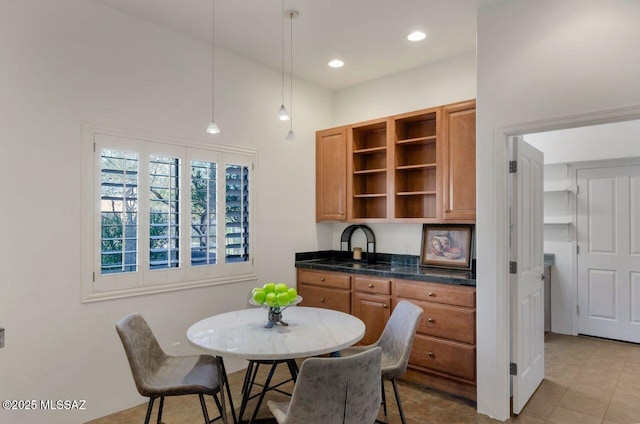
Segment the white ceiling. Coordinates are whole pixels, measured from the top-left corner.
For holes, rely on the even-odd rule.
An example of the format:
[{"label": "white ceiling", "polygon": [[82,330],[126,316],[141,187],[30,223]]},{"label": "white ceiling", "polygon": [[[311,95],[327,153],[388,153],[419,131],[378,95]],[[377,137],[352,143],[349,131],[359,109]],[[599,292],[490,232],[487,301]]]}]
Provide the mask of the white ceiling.
[{"label": "white ceiling", "polygon": [[[295,75],[329,89],[338,89],[475,50],[476,36],[476,13],[478,9],[502,0],[285,0],[285,9],[297,9],[301,15],[293,21],[293,71]],[[282,0],[215,0],[215,43],[218,47],[276,69],[281,70]],[[92,0],[103,5],[203,42],[211,44],[212,26],[211,18],[212,0]],[[409,32],[419,29],[426,33],[428,38],[418,43],[411,43],[405,39]],[[332,69],[326,65],[332,58],[340,58],[346,63],[342,69]],[[285,20],[285,31],[288,43],[289,21]]]}]

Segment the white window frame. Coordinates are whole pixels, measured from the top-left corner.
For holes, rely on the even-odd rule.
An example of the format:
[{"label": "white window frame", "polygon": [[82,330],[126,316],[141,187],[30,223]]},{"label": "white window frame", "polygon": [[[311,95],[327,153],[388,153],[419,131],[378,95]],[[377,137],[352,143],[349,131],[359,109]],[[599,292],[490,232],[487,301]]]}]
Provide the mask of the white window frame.
[{"label": "white window frame", "polygon": [[[257,243],[257,201],[258,197],[257,170],[258,154],[256,150],[151,135],[87,123],[82,124],[82,163],[81,302],[90,302],[197,287],[232,283],[257,279],[257,259],[255,254]],[[101,177],[100,156],[103,148],[107,148],[130,151],[138,153],[138,268],[136,272],[101,274],[101,195]],[[152,153],[180,158],[180,268],[149,270],[149,158]],[[216,162],[217,179],[216,228],[217,236],[216,265],[191,266],[190,223],[191,203],[191,160]],[[225,170],[227,164],[247,166],[249,170],[249,217],[250,218],[249,261],[225,263]]]}]

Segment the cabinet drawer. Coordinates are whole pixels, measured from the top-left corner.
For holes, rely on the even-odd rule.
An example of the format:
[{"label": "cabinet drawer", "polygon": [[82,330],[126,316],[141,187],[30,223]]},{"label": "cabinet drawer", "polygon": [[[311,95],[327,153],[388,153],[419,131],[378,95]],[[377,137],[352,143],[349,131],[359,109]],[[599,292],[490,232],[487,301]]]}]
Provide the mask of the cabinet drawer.
[{"label": "cabinet drawer", "polygon": [[475,288],[471,287],[459,286],[444,284],[402,280],[395,280],[396,288],[396,294],[398,297],[442,303],[473,308],[475,305]]},{"label": "cabinet drawer", "polygon": [[383,294],[391,294],[391,281],[387,279],[356,276],[354,279],[354,287],[356,291],[372,293]]},{"label": "cabinet drawer", "polygon": [[468,380],[475,380],[475,348],[470,346],[454,342],[417,334],[415,337],[409,361],[410,364],[420,367],[429,369]]},{"label": "cabinet drawer", "polygon": [[[444,338],[470,344],[475,344],[475,311],[471,309],[456,307],[431,302],[427,302],[405,299],[423,308],[424,312],[416,332],[427,335]],[[398,301],[403,300],[398,297]]]},{"label": "cabinet drawer", "polygon": [[298,283],[304,283],[324,286],[325,287],[330,287],[350,290],[350,277],[349,275],[334,273],[313,271],[298,269]]},{"label": "cabinet drawer", "polygon": [[351,311],[351,303],[350,292],[346,290],[332,289],[304,284],[298,284],[298,292],[303,298],[300,306],[316,307],[330,309],[340,311],[349,314]]}]

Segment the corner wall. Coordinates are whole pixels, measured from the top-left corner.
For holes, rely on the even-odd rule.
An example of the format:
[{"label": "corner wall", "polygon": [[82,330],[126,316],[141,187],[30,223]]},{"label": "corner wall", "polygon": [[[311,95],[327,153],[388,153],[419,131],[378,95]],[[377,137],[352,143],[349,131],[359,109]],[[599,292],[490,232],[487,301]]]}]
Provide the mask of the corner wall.
[{"label": "corner wall", "polygon": [[637,53],[636,41],[640,38],[640,3],[622,0],[543,0],[537,1],[511,0],[498,3],[479,12],[478,25],[477,194],[483,201],[478,203],[477,237],[478,267],[477,283],[478,357],[478,411],[505,421],[509,417],[508,334],[508,299],[506,257],[506,141],[500,134],[501,128],[516,126],[523,128],[536,121],[547,121],[551,127],[557,118],[573,117],[578,121],[584,114],[640,105],[640,57]]},{"label": "corner wall", "polygon": [[[334,92],[334,117],[332,126],[347,125],[367,120],[374,119],[474,98],[476,97],[476,61],[475,52],[471,52],[431,64],[340,90]],[[370,224],[376,235],[377,244],[376,248],[377,252],[420,255],[422,224]],[[340,236],[346,224],[320,223],[317,230],[328,236],[324,238],[326,243],[320,246],[324,249],[340,249]]]}]

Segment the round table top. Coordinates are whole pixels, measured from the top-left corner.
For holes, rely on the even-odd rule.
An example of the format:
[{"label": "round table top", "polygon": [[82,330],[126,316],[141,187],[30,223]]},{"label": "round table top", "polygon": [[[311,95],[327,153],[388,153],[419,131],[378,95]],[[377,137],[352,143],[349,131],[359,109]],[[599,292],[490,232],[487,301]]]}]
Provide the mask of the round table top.
[{"label": "round table top", "polygon": [[264,328],[268,321],[268,308],[254,308],[224,313],[206,318],[192,325],[187,332],[187,338],[193,344],[209,351],[217,356],[238,358],[250,360],[272,360],[301,358],[335,352],[352,345],[364,337],[365,325],[361,320],[349,314],[327,309],[295,306],[283,310],[282,318],[289,326],[277,325],[271,328]]}]

